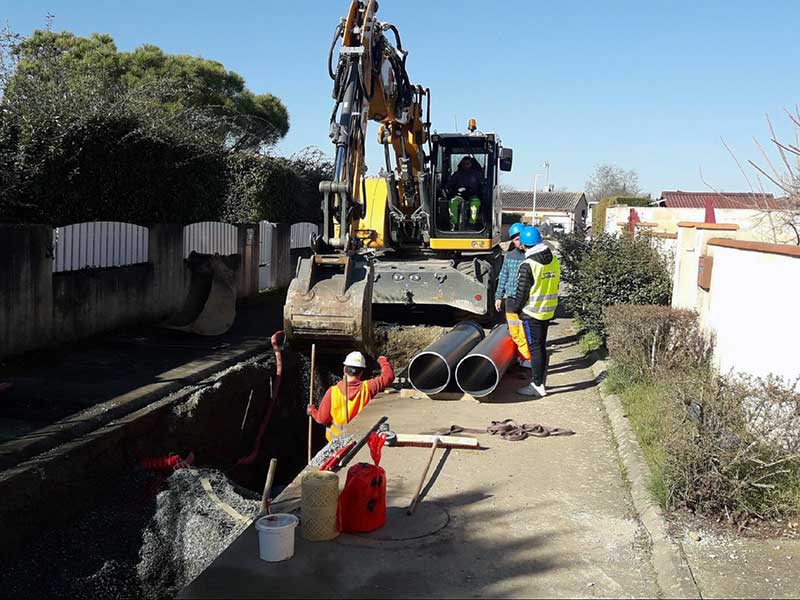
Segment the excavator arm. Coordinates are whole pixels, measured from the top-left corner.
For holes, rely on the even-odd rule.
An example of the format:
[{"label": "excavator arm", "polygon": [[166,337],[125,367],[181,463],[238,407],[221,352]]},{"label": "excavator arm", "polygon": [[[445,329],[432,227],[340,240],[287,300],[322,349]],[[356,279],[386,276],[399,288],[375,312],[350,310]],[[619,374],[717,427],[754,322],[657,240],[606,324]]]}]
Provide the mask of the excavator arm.
[{"label": "excavator arm", "polygon": [[[365,178],[365,143],[369,121],[379,122],[378,140],[386,151],[387,208],[393,231],[420,243],[429,224],[428,179],[424,146],[430,139],[430,90],[411,84],[406,69],[406,55],[396,26],[377,20],[378,3],[374,0],[352,0],[348,14],[336,27],[328,58],[328,70],[333,82],[334,105],[330,122],[330,136],[335,148],[333,180],[319,183],[323,199],[323,226],[321,235],[313,239],[314,256],[299,263],[296,276],[290,285],[284,310],[284,323],[287,336],[295,342],[327,341],[340,348],[342,344],[369,349],[371,344],[373,271],[368,241],[377,238],[377,231],[362,228],[362,221],[369,211]],[[334,67],[334,51],[339,44],[338,59]],[[400,241],[396,233],[391,239]]]},{"label": "excavator arm", "polygon": [[[335,146],[334,180],[321,183],[324,218],[321,248],[354,253],[359,251],[363,245],[361,241],[372,236],[372,232],[359,229],[360,220],[367,212],[365,188],[365,144],[368,121],[379,122],[378,140],[385,148],[389,210],[394,219],[406,220],[415,215],[416,221],[427,208],[427,189],[424,176],[425,164],[424,144],[428,143],[430,126],[429,110],[430,90],[411,84],[405,66],[407,53],[403,48],[398,29],[393,25],[378,21],[376,0],[352,0],[348,14],[337,26],[329,55],[328,70],[334,82],[333,88],[334,108],[331,116],[330,136]],[[333,67],[334,49],[341,40],[337,65]],[[394,38],[394,45],[387,36],[391,31]],[[423,105],[427,99],[427,109],[423,115]]]}]

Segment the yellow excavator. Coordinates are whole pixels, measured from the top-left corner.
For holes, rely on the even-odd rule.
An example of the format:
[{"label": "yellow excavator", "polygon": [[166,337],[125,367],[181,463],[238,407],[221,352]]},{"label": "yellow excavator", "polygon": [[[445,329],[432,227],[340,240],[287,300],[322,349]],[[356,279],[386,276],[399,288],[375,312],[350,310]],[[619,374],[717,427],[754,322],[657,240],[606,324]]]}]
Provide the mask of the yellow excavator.
[{"label": "yellow excavator", "polygon": [[[313,256],[298,263],[296,275],[289,287],[284,313],[285,334],[294,343],[323,342],[370,349],[372,340],[372,306],[387,304],[417,309],[435,305],[444,306],[488,320],[492,316],[493,292],[502,259],[500,245],[502,208],[497,171],[511,171],[513,152],[493,133],[479,131],[473,119],[465,133],[438,133],[430,128],[430,89],[411,83],[406,68],[407,55],[396,26],[377,20],[378,3],[374,0],[352,0],[347,16],[337,25],[328,57],[328,72],[333,81],[334,106],[330,122],[330,136],[335,147],[334,180],[321,182],[323,220],[321,233],[312,238]],[[384,148],[385,164],[381,177],[366,179],[365,144],[368,121],[379,122],[378,141]],[[338,61],[334,68],[334,52],[339,44]]]}]

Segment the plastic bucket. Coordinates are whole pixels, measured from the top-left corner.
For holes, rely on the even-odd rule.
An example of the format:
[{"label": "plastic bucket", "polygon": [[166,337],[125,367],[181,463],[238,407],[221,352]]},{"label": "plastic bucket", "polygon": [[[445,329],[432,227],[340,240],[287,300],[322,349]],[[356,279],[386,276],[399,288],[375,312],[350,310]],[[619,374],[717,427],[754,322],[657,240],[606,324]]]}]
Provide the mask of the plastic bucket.
[{"label": "plastic bucket", "polygon": [[295,535],[295,529],[300,521],[296,516],[289,514],[275,514],[265,516],[258,519],[255,524],[259,538],[259,555],[262,560],[270,562],[277,562],[289,559],[294,555]]}]

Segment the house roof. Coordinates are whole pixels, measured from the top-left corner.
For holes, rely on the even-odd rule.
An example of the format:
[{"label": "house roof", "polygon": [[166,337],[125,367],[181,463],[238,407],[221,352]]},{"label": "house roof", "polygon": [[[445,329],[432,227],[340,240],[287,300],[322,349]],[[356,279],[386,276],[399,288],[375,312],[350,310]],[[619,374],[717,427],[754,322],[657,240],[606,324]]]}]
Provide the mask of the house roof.
[{"label": "house roof", "polygon": [[704,208],[708,199],[712,200],[714,208],[725,209],[778,209],[783,208],[783,204],[771,194],[743,192],[724,192],[720,193],[710,192],[686,192],[680,191],[664,191],[661,195],[662,204],[669,208]]},{"label": "house roof", "polygon": [[[550,192],[538,191],[536,197],[536,210],[552,210],[572,212],[580,201],[585,198],[584,192]],[[502,192],[503,210],[510,211],[530,211],[533,203],[533,191],[510,191],[512,192]]]}]

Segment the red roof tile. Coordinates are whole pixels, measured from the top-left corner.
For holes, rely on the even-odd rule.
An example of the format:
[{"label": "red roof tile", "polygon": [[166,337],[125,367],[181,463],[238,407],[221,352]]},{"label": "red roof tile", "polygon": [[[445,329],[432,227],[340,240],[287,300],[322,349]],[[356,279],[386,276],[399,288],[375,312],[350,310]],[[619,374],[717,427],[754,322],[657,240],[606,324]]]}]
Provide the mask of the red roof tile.
[{"label": "red roof tile", "polygon": [[665,191],[660,195],[664,205],[669,208],[705,208],[707,198],[712,200],[714,208],[721,209],[782,209],[785,205],[778,200],[771,194],[755,194],[747,192],[734,192],[730,193]]}]

